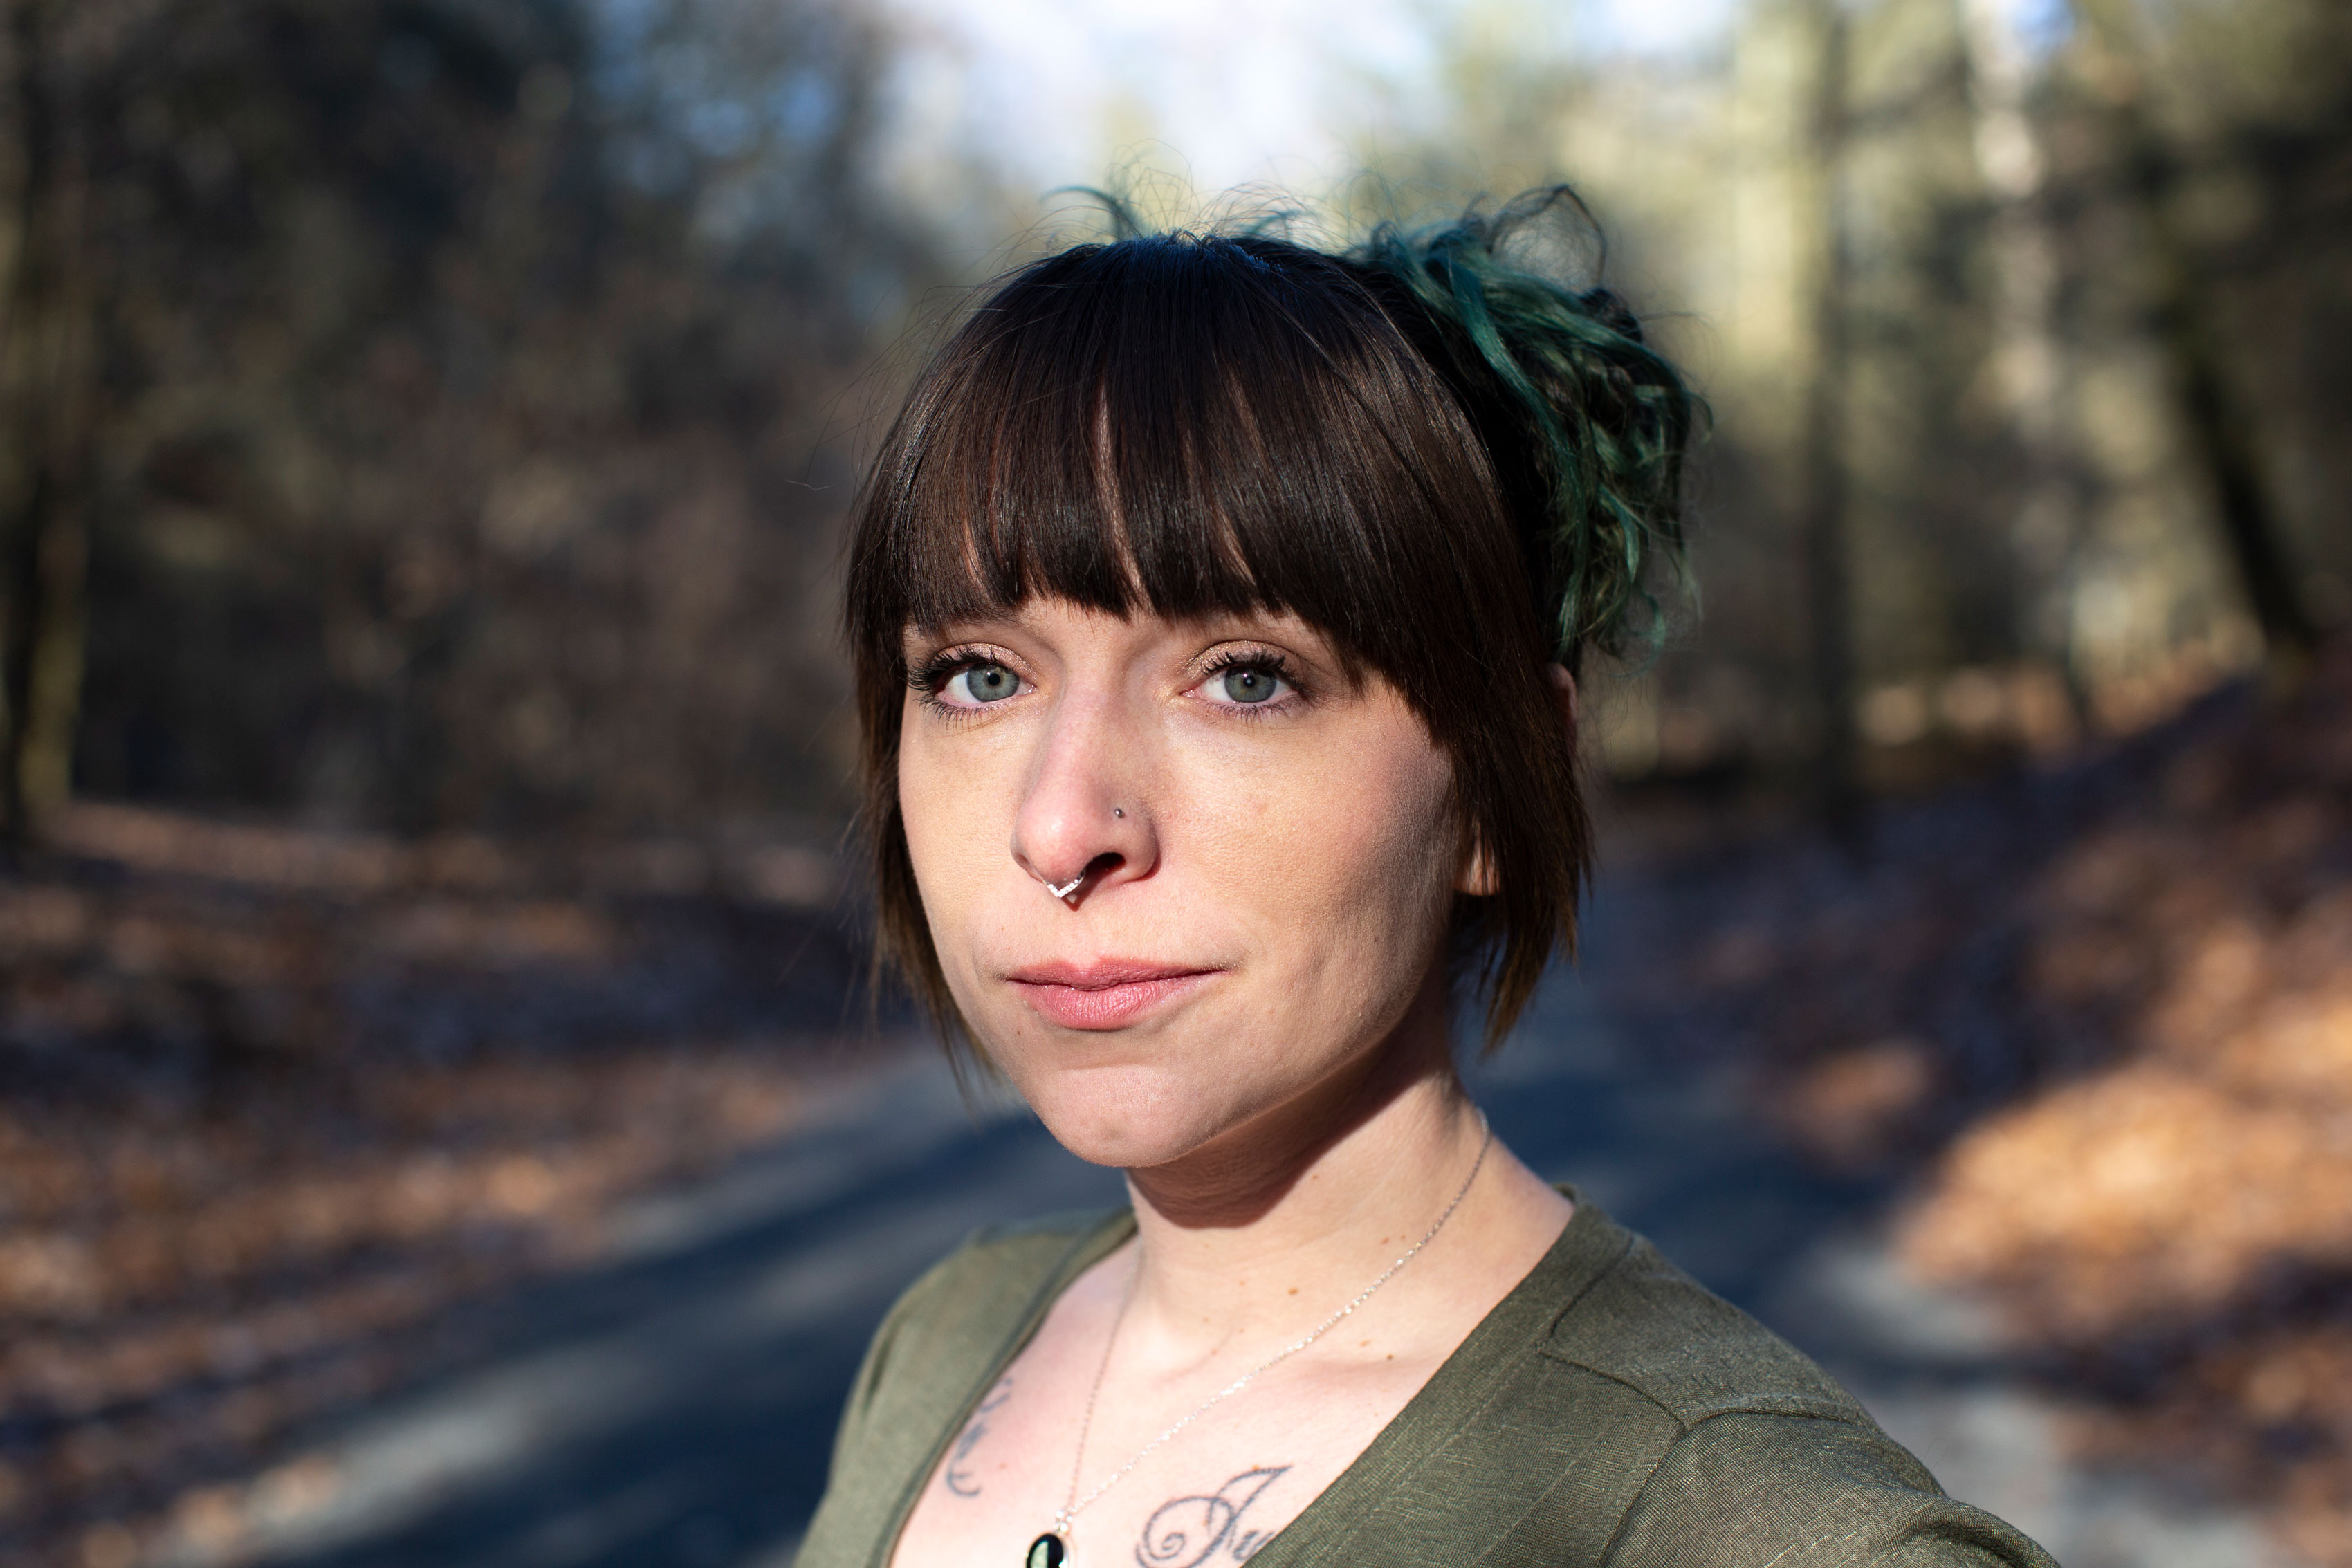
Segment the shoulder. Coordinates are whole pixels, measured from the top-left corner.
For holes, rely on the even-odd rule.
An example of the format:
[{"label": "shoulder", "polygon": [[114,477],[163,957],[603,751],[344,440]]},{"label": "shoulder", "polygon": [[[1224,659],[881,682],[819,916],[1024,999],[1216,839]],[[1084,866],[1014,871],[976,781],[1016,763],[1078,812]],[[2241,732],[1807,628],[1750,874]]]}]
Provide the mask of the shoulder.
[{"label": "shoulder", "polygon": [[1605,1559],[1610,1568],[1677,1568],[1699,1561],[1717,1568],[2056,1568],[2047,1553],[2013,1526],[1981,1510],[1946,1496],[1918,1460],[1868,1422],[1733,1410],[1712,1417],[1685,1432],[1646,1478]]},{"label": "shoulder", "polygon": [[1752,1318],[1692,1280],[1649,1243],[1588,1205],[1580,1205],[1579,1217],[1595,1230],[1585,1249],[1608,1256],[1555,1316],[1539,1347],[1546,1357],[1577,1365],[1640,1395],[1683,1430],[1731,1413],[1773,1414],[1870,1424],[1861,1406],[1819,1366]]},{"label": "shoulder", "polygon": [[2045,1552],[1995,1517],[1946,1497],[1924,1464],[1880,1429],[1853,1397],[1808,1357],[1679,1270],[1650,1244],[1593,1209],[1582,1249],[1591,1262],[1555,1301],[1557,1312],[1538,1340],[1538,1360],[1591,1377],[1644,1435],[1643,1458],[1605,1560],[1614,1568],[1654,1568],[1702,1561],[1719,1568],[1769,1564],[1779,1568],[1856,1568],[1862,1564],[2053,1568]]}]

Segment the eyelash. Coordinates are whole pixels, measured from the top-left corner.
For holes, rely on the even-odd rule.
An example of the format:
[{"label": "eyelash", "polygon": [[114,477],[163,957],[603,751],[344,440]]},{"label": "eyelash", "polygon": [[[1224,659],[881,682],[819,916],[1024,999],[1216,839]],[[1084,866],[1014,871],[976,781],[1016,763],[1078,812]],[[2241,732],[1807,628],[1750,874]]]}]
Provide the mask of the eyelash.
[{"label": "eyelash", "polygon": [[942,701],[940,694],[948,681],[965,670],[998,664],[1011,668],[1001,655],[983,648],[947,649],[920,662],[909,670],[908,679],[925,708],[948,717],[961,718],[971,716],[971,709]]},{"label": "eyelash", "polygon": [[[908,681],[925,707],[942,715],[960,718],[969,716],[974,710],[943,701],[939,695],[948,681],[967,669],[1006,663],[1002,655],[982,647],[942,650],[909,668]],[[1254,670],[1268,674],[1289,685],[1288,697],[1302,705],[1309,699],[1288,658],[1273,649],[1221,651],[1202,671],[1195,685],[1202,685],[1235,670]],[[1254,721],[1272,716],[1267,708],[1278,713],[1294,704],[1278,699],[1266,705],[1223,704],[1215,705],[1243,718]]]},{"label": "eyelash", "polygon": [[1280,698],[1263,704],[1221,704],[1215,705],[1243,718],[1254,721],[1265,719],[1286,709],[1310,700],[1295,674],[1288,660],[1276,651],[1260,650],[1227,650],[1217,654],[1202,674],[1198,685],[1203,685],[1234,670],[1252,670],[1272,674],[1290,686],[1286,700]]}]

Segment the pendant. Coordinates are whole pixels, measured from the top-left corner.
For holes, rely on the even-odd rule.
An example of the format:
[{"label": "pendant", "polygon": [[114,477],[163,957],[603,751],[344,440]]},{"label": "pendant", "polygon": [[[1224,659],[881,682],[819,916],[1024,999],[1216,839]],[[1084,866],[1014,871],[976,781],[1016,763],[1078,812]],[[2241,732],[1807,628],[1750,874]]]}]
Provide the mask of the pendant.
[{"label": "pendant", "polygon": [[1026,1554],[1024,1568],[1063,1568],[1066,1559],[1066,1549],[1063,1538],[1056,1532],[1049,1531],[1039,1536],[1031,1543]]}]

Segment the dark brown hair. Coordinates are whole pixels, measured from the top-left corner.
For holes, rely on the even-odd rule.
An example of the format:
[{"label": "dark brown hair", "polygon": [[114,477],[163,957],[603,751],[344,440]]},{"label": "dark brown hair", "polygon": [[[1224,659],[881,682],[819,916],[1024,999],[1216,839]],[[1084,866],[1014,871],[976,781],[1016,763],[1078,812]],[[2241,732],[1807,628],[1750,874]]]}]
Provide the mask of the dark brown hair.
[{"label": "dark brown hair", "polygon": [[1456,900],[1456,964],[1484,992],[1490,1049],[1523,1009],[1555,949],[1570,949],[1591,848],[1588,821],[1545,666],[1633,636],[1646,572],[1679,545],[1679,472],[1696,403],[1613,296],[1570,290],[1503,259],[1511,230],[1574,199],[1559,191],[1420,235],[1388,228],[1340,256],[1257,235],[1144,235],[1070,249],[1022,268],[997,285],[924,371],[877,456],[854,517],[845,606],[863,735],[864,826],[877,880],[881,957],[910,984],[952,1040],[968,1038],[933,950],[899,816],[897,774],[908,628],[989,615],[1042,595],[1125,616],[1289,611],[1328,635],[1345,662],[1391,681],[1453,761],[1457,821],[1496,871],[1496,894]]}]

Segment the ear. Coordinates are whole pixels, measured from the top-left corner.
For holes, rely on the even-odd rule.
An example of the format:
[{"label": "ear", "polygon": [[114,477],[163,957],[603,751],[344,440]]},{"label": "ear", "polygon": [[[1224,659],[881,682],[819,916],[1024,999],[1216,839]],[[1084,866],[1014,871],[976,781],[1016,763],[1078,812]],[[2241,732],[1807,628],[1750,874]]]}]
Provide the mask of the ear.
[{"label": "ear", "polygon": [[1454,892],[1459,894],[1483,897],[1495,895],[1500,889],[1500,882],[1491,854],[1483,843],[1474,843],[1455,883]]},{"label": "ear", "polygon": [[1569,747],[1572,755],[1577,746],[1579,719],[1579,696],[1575,677],[1564,665],[1555,663],[1547,666],[1547,674],[1551,683]]}]

